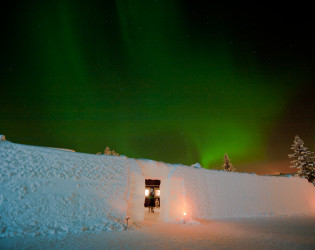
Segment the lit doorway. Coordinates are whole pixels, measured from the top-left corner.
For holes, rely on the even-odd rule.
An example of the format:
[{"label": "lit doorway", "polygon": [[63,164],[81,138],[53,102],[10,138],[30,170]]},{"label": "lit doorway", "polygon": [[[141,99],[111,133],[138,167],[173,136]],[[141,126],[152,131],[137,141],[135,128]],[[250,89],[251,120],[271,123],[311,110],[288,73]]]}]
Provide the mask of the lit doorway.
[{"label": "lit doorway", "polygon": [[161,181],[160,180],[152,179],[145,179],[145,198],[144,203],[145,211],[148,213],[159,213],[160,205],[161,207],[160,200],[160,185]]}]

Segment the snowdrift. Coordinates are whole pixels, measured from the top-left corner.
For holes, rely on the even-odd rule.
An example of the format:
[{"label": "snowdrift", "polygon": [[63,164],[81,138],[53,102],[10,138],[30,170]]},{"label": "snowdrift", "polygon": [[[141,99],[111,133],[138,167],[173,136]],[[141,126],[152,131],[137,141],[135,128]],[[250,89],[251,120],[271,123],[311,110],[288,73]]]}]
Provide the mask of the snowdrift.
[{"label": "snowdrift", "polygon": [[244,217],[290,215],[313,215],[315,210],[315,187],[304,179],[296,177],[277,177],[259,176],[252,174],[230,173],[180,165],[169,164],[149,160],[133,159],[122,156],[95,155],[71,152],[55,149],[16,144],[8,141],[0,141],[0,237],[8,237],[18,235],[26,235],[75,233],[85,231],[101,231],[123,230],[127,214],[132,220],[142,221],[144,217],[144,195],[145,179],[160,179],[161,205],[159,219],[165,222],[180,221],[194,219],[218,219],[236,217]]}]

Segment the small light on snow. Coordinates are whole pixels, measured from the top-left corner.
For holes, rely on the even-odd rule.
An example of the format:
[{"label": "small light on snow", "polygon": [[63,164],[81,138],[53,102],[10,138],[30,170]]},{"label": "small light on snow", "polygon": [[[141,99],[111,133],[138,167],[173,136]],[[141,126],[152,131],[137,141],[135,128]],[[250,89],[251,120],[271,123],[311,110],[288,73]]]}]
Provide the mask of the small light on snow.
[{"label": "small light on snow", "polygon": [[183,220],[184,225],[186,222],[186,212],[184,212],[183,215],[184,215]]},{"label": "small light on snow", "polygon": [[127,216],[125,218],[127,222],[127,224],[125,228],[126,229],[128,229],[128,222],[130,218]]}]

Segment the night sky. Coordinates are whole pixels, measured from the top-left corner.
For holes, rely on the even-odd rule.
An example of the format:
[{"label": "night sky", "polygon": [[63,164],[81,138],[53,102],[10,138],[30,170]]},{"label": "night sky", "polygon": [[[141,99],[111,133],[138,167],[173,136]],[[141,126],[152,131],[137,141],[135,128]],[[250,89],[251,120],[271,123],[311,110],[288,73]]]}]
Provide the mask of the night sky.
[{"label": "night sky", "polygon": [[96,153],[108,146],[123,155],[189,165],[199,162],[206,168],[221,169],[224,153],[228,154],[237,171],[264,174],[275,174],[281,172],[294,172],[289,166],[288,154],[295,135],[299,135],[310,150],[315,151],[315,109],[314,105],[315,87],[315,61],[314,16],[312,7],[286,4],[280,8],[273,6],[220,6],[211,4],[207,1],[77,1],[13,1],[2,7],[1,23],[2,29],[0,112],[0,134],[5,134],[8,140],[19,143],[73,149],[79,152]]}]

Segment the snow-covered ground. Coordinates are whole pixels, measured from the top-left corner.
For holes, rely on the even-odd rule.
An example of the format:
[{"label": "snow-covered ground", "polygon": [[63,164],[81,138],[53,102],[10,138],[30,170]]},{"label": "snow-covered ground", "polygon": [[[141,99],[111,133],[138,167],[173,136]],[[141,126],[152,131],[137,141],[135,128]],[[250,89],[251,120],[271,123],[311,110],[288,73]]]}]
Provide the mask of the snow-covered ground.
[{"label": "snow-covered ground", "polygon": [[229,220],[201,220],[199,225],[177,224],[157,222],[146,215],[145,222],[136,230],[130,230],[119,232],[108,232],[71,234],[65,235],[51,235],[35,237],[18,237],[14,238],[0,239],[0,248],[19,249],[25,248],[28,249],[315,249],[315,217],[298,217],[294,216],[286,217],[248,218]]}]

